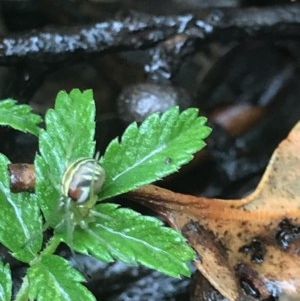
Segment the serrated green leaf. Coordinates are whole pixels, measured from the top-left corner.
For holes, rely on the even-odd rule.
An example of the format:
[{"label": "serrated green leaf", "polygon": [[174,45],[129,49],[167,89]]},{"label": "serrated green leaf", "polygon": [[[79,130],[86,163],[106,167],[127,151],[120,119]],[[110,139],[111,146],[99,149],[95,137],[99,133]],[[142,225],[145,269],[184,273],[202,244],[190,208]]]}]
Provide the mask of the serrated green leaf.
[{"label": "serrated green leaf", "polygon": [[57,96],[54,109],[48,110],[45,118],[46,130],[42,130],[39,139],[40,156],[36,156],[35,165],[37,178],[36,185],[36,193],[43,211],[47,219],[56,206],[61,194],[61,180],[64,172],[67,167],[72,161],[81,157],[93,157],[95,150],[94,134],[95,128],[95,105],[93,99],[93,95],[91,89],[83,92],[77,89],[73,89],[69,94],[63,91],[59,92]]},{"label": "serrated green leaf", "polygon": [[55,255],[44,255],[32,266],[28,270],[29,294],[30,300],[45,301],[71,301],[76,300],[93,301],[97,300],[95,298],[89,290],[81,284],[85,279],[78,271],[71,267],[65,259]]},{"label": "serrated green leaf", "polygon": [[17,104],[16,100],[11,99],[7,99],[0,102],[0,125],[9,126],[13,128],[24,132],[28,132],[37,136],[38,136],[40,128],[37,126],[42,122],[42,118],[39,115],[32,113],[32,109],[29,105],[21,104]]},{"label": "serrated green leaf", "polygon": [[10,249],[15,257],[20,260],[25,262],[29,262],[34,258],[41,247],[42,239],[40,232],[42,227],[40,213],[34,196],[27,193],[22,193],[14,194],[10,192],[9,183],[9,179],[7,171],[7,166],[9,162],[7,158],[0,154],[0,235],[0,242]]},{"label": "serrated green leaf", "polygon": [[[79,252],[92,255],[103,261],[108,262],[117,259],[129,264],[135,264],[139,263],[167,274],[176,277],[183,275],[190,275],[190,271],[186,263],[194,259],[195,253],[186,243],[182,235],[178,232],[170,228],[164,227],[161,221],[152,217],[143,216],[133,210],[124,208],[119,208],[114,204],[104,203],[96,206],[93,210],[95,221],[89,224],[86,229],[76,229],[74,233],[74,249]],[[66,240],[68,238],[62,237]]]},{"label": "serrated green leaf", "polygon": [[99,195],[100,200],[126,192],[142,185],[148,184],[174,172],[193,158],[193,154],[203,148],[205,144],[203,140],[210,134],[211,129],[205,126],[206,118],[198,116],[198,110],[195,108],[190,108],[180,113],[178,107],[173,107],[162,115],[156,114],[151,115],[138,127],[136,123],[131,124],[126,130],[123,135],[120,142],[116,139],[109,144],[103,157],[101,163],[106,171],[106,179],[102,190]]},{"label": "serrated green leaf", "polygon": [[0,259],[0,301],[11,301],[12,289],[12,282],[10,269],[8,264],[4,265],[2,261]]}]

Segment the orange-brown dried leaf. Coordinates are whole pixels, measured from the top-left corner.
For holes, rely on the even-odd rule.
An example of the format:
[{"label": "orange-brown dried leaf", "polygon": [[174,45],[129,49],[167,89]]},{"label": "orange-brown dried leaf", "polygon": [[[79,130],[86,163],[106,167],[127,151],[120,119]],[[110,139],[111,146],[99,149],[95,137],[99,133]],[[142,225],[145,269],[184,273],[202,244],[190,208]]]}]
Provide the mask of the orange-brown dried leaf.
[{"label": "orange-brown dried leaf", "polygon": [[[169,223],[175,228],[183,231],[191,244],[197,251],[201,260],[196,261],[197,268],[220,293],[230,300],[236,301],[241,300],[240,277],[249,282],[257,296],[264,296],[271,288],[279,294],[283,292],[293,296],[300,294],[300,235],[296,236],[300,231],[300,121],[275,151],[261,180],[255,191],[249,196],[239,200],[210,199],[176,193],[151,185],[140,188],[131,194],[134,199],[153,209],[166,218]],[[215,245],[211,245],[212,238],[208,242],[198,230],[204,229],[213,234]],[[250,249],[253,244],[260,246],[262,250]],[[244,272],[250,270],[249,278]],[[221,255],[223,263],[219,261]],[[195,226],[193,231],[191,223]],[[242,266],[243,270],[236,268]]]}]

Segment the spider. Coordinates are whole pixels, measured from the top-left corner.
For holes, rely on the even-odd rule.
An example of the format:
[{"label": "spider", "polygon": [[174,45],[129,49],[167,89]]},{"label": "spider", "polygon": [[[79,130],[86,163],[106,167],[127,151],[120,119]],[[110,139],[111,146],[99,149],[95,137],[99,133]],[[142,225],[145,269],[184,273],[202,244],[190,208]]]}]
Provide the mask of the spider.
[{"label": "spider", "polygon": [[99,163],[97,159],[87,158],[80,158],[70,164],[63,175],[61,188],[62,192],[65,197],[69,197],[78,205],[84,204],[87,201],[93,198],[101,189],[105,179],[105,172],[103,168]]},{"label": "spider", "polygon": [[92,210],[97,200],[96,196],[100,191],[105,179],[105,171],[98,161],[98,156],[95,158],[80,158],[72,162],[66,169],[63,175],[61,183],[61,188],[62,196],[56,207],[53,211],[52,214],[44,224],[43,227],[43,231],[47,230],[50,225],[52,219],[57,215],[58,211],[64,210],[62,211],[63,217],[61,221],[54,227],[54,232],[63,234],[65,229],[66,237],[65,241],[69,246],[74,256],[73,241],[73,232],[78,224],[83,230],[88,230],[88,223],[93,221],[93,216],[98,215]]}]

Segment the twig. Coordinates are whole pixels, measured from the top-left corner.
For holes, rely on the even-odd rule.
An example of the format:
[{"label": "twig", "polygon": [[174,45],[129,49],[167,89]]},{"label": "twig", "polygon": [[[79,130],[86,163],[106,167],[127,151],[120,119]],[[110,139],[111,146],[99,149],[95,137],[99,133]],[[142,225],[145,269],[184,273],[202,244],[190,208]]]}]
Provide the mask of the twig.
[{"label": "twig", "polygon": [[98,54],[109,50],[111,51],[130,50],[153,47],[160,41],[164,41],[175,35],[184,33],[192,39],[199,41],[206,41],[211,38],[226,42],[251,37],[290,38],[300,38],[300,4],[267,8],[257,8],[237,9],[233,8],[211,9],[204,10],[198,13],[178,16],[158,16],[136,13],[123,18],[118,18],[93,24],[88,26],[82,26],[47,29],[24,34],[5,37],[0,40],[0,64],[7,65],[24,62],[56,63],[85,54]]},{"label": "twig", "polygon": [[10,176],[10,186],[12,191],[15,192],[29,191],[33,191],[35,186],[35,174],[34,165],[32,164],[27,164],[21,163],[19,164],[10,164],[8,167],[9,172]]}]

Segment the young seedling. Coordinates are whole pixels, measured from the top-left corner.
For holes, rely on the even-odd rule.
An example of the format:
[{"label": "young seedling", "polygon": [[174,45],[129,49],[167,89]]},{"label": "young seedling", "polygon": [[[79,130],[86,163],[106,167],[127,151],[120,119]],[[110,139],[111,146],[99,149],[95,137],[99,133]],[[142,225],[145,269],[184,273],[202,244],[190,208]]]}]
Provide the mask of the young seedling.
[{"label": "young seedling", "polygon": [[[64,241],[75,252],[88,254],[106,262],[117,260],[130,264],[140,263],[172,276],[191,275],[187,263],[194,258],[195,252],[188,246],[180,233],[164,226],[162,222],[152,217],[147,217],[127,208],[122,208],[115,204],[107,202],[109,198],[116,196],[157,180],[176,171],[193,158],[193,154],[205,146],[203,139],[209,135],[210,130],[205,124],[207,119],[198,116],[198,110],[192,107],[180,113],[178,108],[174,107],[163,114],[152,114],[139,126],[134,123],[130,125],[120,139],[114,139],[108,146],[103,156],[94,158],[95,150],[94,134],[95,126],[95,107],[91,90],[82,92],[75,89],[69,94],[61,91],[57,97],[54,109],[49,109],[45,117],[46,129],[38,129],[39,153],[35,159],[36,182],[34,194],[24,193],[14,194],[10,192],[7,171],[8,159],[0,155],[0,203],[2,209],[0,213],[0,241],[9,248],[15,257],[29,265],[23,283],[14,300],[76,300],[80,294],[82,300],[95,300],[95,298],[81,283],[85,278],[64,259],[54,254],[59,244]],[[42,242],[42,233],[48,226],[54,229],[53,235],[43,248]],[[28,118],[24,113],[23,118],[36,127],[36,120]],[[0,286],[3,290],[12,284],[1,280]],[[6,280],[10,270],[5,266]],[[45,221],[44,227],[40,215],[41,211]],[[37,239],[30,239],[38,232]]]}]

